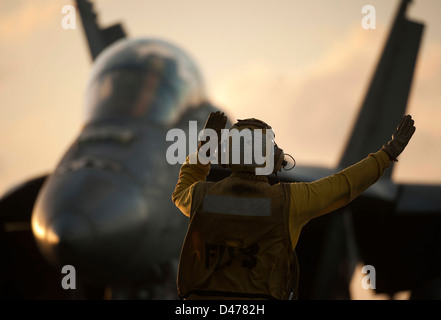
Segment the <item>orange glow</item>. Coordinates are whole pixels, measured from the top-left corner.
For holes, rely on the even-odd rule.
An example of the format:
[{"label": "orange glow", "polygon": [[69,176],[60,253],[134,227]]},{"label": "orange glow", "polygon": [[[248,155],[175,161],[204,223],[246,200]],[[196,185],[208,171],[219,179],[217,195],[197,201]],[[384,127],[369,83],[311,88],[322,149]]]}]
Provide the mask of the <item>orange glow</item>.
[{"label": "orange glow", "polygon": [[52,230],[48,230],[42,226],[38,220],[39,219],[33,218],[32,221],[32,229],[35,237],[41,240],[45,240],[49,243],[51,244],[55,244],[59,242],[59,238],[58,237]]},{"label": "orange glow", "polygon": [[364,289],[362,286],[362,278],[366,275],[362,273],[363,263],[358,263],[355,268],[350,284],[350,292],[352,300],[408,300],[410,296],[411,292],[407,291],[398,292],[392,297],[386,294],[378,294],[372,289]]}]

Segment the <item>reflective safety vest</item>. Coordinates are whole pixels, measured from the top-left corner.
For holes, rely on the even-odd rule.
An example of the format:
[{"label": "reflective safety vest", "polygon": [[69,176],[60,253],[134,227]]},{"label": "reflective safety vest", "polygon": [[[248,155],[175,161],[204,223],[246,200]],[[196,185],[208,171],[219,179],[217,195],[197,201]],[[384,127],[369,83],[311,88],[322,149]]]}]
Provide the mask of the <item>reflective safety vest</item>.
[{"label": "reflective safety vest", "polygon": [[221,298],[232,299],[288,299],[293,286],[296,264],[291,243],[288,225],[290,200],[289,184],[279,184],[271,186],[264,177],[234,172],[231,176],[219,182],[201,182],[194,188],[189,228],[182,248],[178,273],[178,294],[181,299],[217,299]]}]

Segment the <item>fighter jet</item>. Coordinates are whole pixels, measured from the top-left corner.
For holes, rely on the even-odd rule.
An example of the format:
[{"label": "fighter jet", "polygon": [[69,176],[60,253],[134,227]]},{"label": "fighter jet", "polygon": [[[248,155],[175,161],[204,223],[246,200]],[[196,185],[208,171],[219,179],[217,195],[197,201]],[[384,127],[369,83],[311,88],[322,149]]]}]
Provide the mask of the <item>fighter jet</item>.
[{"label": "fighter jet", "polygon": [[[170,197],[178,177],[179,166],[170,165],[164,160],[167,146],[165,135],[170,128],[180,128],[187,132],[189,120],[196,120],[201,128],[209,113],[218,109],[211,105],[204,93],[202,77],[188,55],[174,45],[155,39],[126,39],[121,24],[103,29],[96,23],[96,16],[88,0],[78,0],[77,4],[94,63],[86,93],[88,114],[84,128],[64,155],[53,173],[32,180],[8,192],[0,201],[2,251],[8,263],[1,265],[1,296],[16,298],[53,298],[176,299],[176,268],[188,221],[173,205]],[[309,223],[303,230],[296,248],[300,265],[300,299],[349,299],[349,280],[358,259],[377,268],[377,292],[392,294],[401,290],[412,290],[414,299],[432,293],[439,294],[441,285],[435,283],[440,265],[440,239],[437,230],[441,223],[440,186],[395,184],[389,173],[347,207]],[[408,20],[405,15],[409,0],[403,0],[400,6],[346,149],[337,168],[297,167],[293,170],[270,176],[271,183],[284,182],[312,181],[336,172],[377,150],[390,138],[391,130],[405,112],[424,25]],[[73,266],[76,271],[76,290],[62,289],[62,266]],[[208,180],[217,181],[231,172],[213,164]]]},{"label": "fighter jet", "polygon": [[[71,266],[75,269],[77,286],[73,292],[73,297],[86,298],[105,293],[111,299],[125,298],[176,299],[176,277],[179,255],[188,222],[170,200],[179,171],[179,166],[168,165],[165,155],[168,144],[166,134],[170,128],[181,128],[187,133],[190,120],[197,121],[200,130],[210,112],[220,110],[209,103],[204,92],[204,84],[198,68],[187,54],[172,44],[156,39],[126,39],[122,26],[118,24],[105,29],[100,28],[91,4],[84,0],[77,0],[77,6],[89,45],[93,66],[86,92],[87,118],[83,129],[64,155],[53,173],[31,181],[5,195],[1,204],[4,243],[9,255],[2,294],[23,297],[65,297],[65,293],[59,282],[63,266]],[[27,292],[16,278],[21,278],[33,291]],[[26,237],[26,246],[18,246],[18,238]],[[35,264],[29,271],[16,269],[16,264],[26,269]],[[49,281],[53,286],[38,285]],[[38,256],[38,265],[34,260]]]}]

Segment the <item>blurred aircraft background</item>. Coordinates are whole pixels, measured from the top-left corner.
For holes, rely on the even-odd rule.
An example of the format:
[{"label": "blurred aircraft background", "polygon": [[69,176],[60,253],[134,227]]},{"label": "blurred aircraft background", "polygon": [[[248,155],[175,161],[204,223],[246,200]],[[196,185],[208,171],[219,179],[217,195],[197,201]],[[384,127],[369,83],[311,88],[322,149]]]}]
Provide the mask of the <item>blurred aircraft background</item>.
[{"label": "blurred aircraft background", "polygon": [[[125,29],[135,36],[151,36],[168,40],[189,52],[201,68],[207,80],[208,97],[235,119],[251,116],[264,119],[276,130],[278,144],[295,155],[298,165],[312,163],[333,167],[339,156],[358,111],[359,106],[399,2],[395,1],[386,4],[373,1],[377,15],[377,30],[363,30],[361,25],[363,1],[334,2],[312,1],[305,3],[281,2],[277,6],[262,2],[223,2],[207,5],[200,1],[148,3],[132,3],[126,9],[114,1],[97,1],[97,10],[102,18],[110,21],[123,20]],[[53,170],[67,144],[74,140],[80,129],[85,84],[89,73],[89,62],[79,20],[75,30],[64,30],[61,26],[61,7],[70,1],[64,3],[42,2],[37,5],[32,2],[4,2],[3,18],[0,26],[3,51],[1,92],[2,132],[0,158],[3,191],[38,172],[45,173]],[[440,112],[438,91],[440,82],[441,43],[438,39],[441,32],[437,14],[438,2],[421,0],[409,8],[409,13],[429,26],[424,36],[408,110],[416,119],[418,132],[396,166],[393,176],[395,180],[432,183],[439,182],[441,175],[438,163],[440,148],[437,142],[441,134],[435,120]],[[35,278],[25,266],[21,272]],[[52,282],[54,287],[59,286],[60,276]],[[124,10],[130,10],[130,17],[126,18]],[[435,260],[440,254],[434,252]]]}]

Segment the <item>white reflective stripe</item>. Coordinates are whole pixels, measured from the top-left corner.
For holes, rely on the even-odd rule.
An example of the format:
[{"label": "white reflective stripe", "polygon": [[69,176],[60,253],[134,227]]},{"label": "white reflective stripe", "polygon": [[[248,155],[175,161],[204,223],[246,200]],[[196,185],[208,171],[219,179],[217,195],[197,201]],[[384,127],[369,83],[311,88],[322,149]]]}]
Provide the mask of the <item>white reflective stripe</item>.
[{"label": "white reflective stripe", "polygon": [[210,213],[228,214],[232,215],[253,216],[271,216],[271,198],[248,198],[228,196],[216,195],[206,195],[203,202],[202,211]]}]

